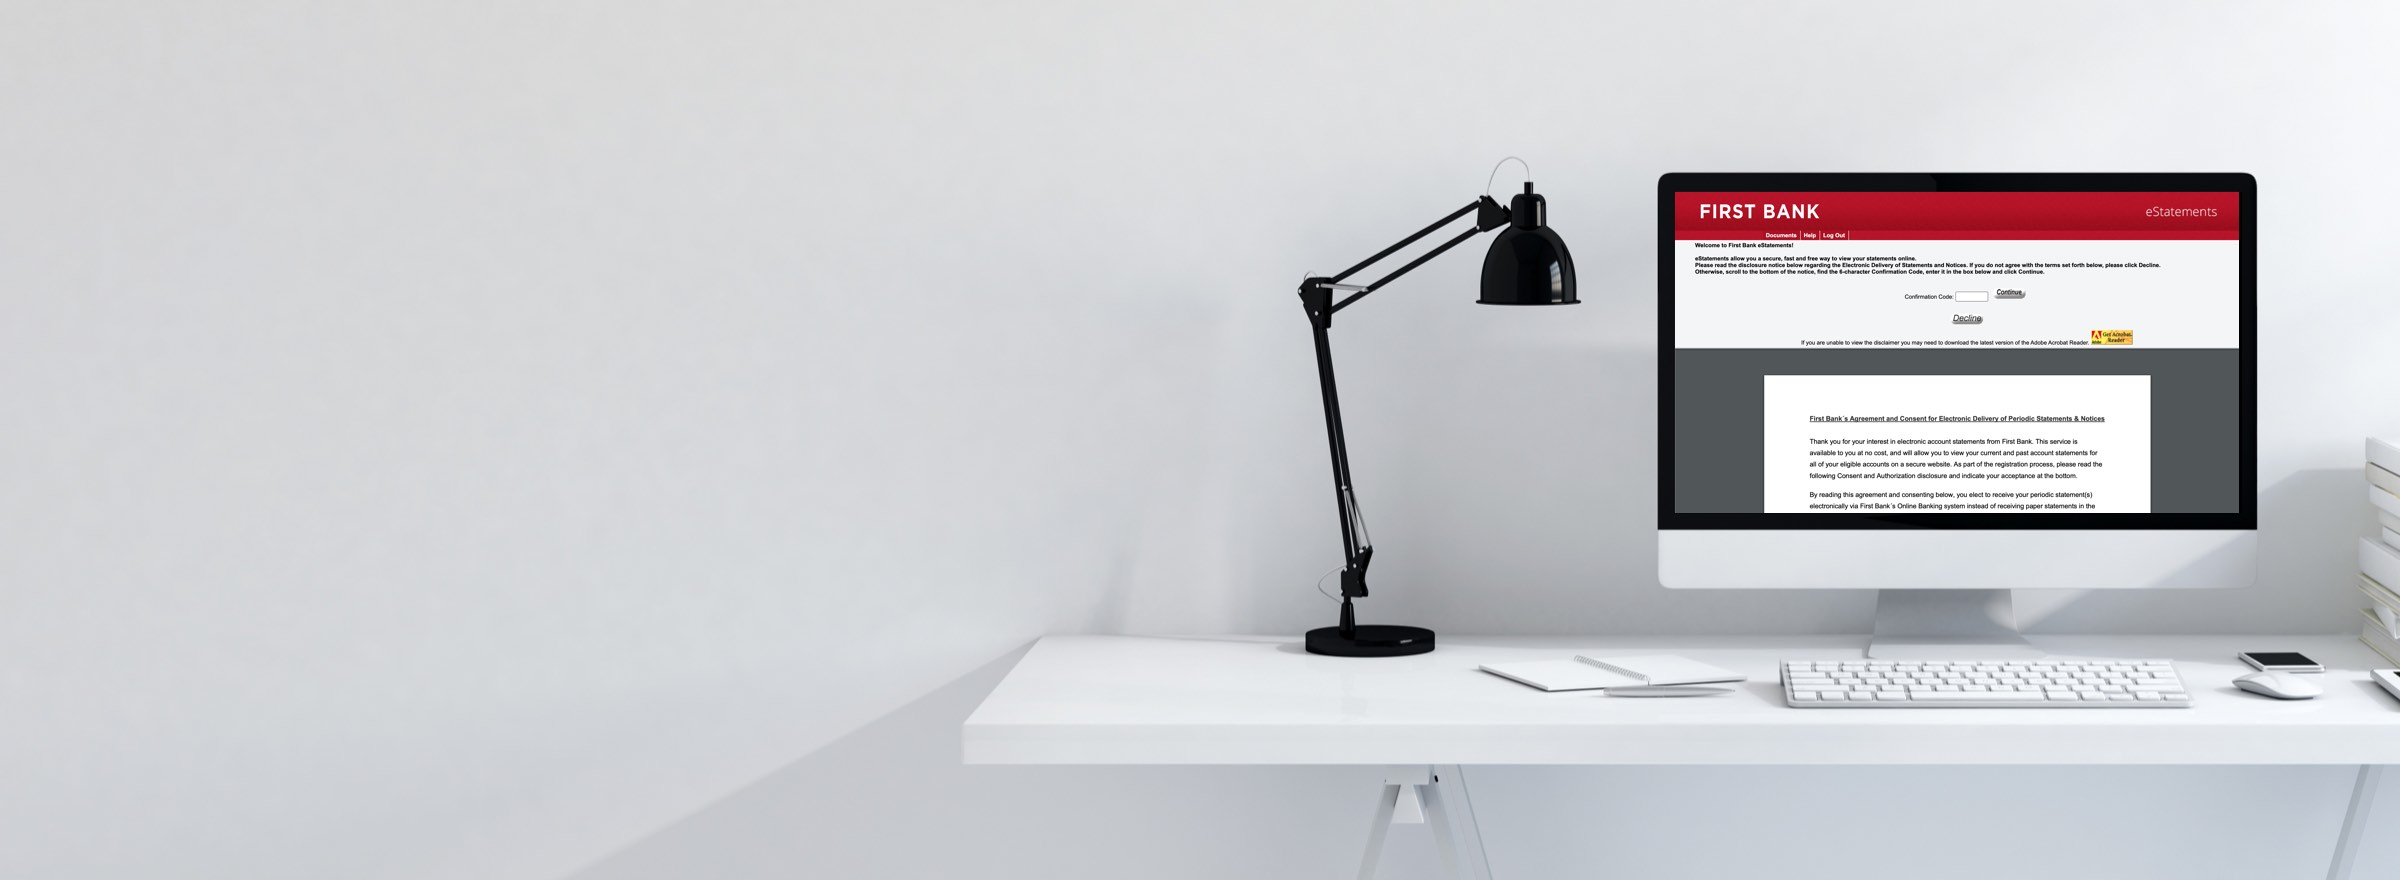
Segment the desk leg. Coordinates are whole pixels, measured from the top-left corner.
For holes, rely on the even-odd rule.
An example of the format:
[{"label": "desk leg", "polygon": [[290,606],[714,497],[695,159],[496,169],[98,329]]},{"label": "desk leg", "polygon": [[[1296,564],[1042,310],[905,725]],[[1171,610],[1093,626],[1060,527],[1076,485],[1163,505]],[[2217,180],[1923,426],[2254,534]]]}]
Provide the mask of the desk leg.
[{"label": "desk leg", "polygon": [[2349,880],[2359,847],[2365,833],[2366,822],[2373,806],[2385,765],[2361,765],[2332,862],[2327,876],[2329,880]]},{"label": "desk leg", "polygon": [[[1433,822],[1437,843],[1453,876],[1462,876],[1470,880],[1491,880],[1491,875],[1478,824],[1467,788],[1462,767],[1455,765],[1443,765],[1433,768],[1434,784],[1426,788],[1428,819]],[[1465,870],[1463,874],[1458,870],[1462,863]]]},{"label": "desk leg", "polygon": [[1391,782],[1387,780],[1383,787],[1378,810],[1372,822],[1361,867],[1358,876],[1358,880],[1374,880],[1376,872],[1389,827],[1392,823],[1397,802],[1402,793],[1403,784]]},{"label": "desk leg", "polygon": [[1472,880],[1490,880],[1489,868],[1462,769],[1454,765],[1427,767],[1420,765],[1388,768],[1378,809],[1372,824],[1358,880],[1373,880],[1390,825],[1398,823],[1430,822],[1439,854],[1447,874]]}]

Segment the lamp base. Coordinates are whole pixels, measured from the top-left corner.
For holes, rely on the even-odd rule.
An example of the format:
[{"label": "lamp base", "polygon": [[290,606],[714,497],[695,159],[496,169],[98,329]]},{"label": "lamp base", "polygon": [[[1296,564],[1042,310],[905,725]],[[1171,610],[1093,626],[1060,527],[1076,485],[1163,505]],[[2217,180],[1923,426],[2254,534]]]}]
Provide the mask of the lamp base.
[{"label": "lamp base", "polygon": [[1327,627],[1307,631],[1304,648],[1311,654],[1352,657],[1387,657],[1412,655],[1430,652],[1435,649],[1435,634],[1431,629],[1400,625],[1358,625],[1350,637],[1343,636],[1339,627]]}]

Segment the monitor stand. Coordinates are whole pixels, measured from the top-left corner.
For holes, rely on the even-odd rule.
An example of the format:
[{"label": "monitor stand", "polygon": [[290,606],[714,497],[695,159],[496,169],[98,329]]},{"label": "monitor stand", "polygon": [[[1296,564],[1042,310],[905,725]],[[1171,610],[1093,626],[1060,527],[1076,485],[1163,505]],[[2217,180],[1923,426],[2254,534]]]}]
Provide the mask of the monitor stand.
[{"label": "monitor stand", "polygon": [[2010,590],[1900,589],[1878,591],[1873,634],[1866,652],[1868,658],[1907,660],[1997,660],[2030,659],[2046,656],[2017,633]]}]

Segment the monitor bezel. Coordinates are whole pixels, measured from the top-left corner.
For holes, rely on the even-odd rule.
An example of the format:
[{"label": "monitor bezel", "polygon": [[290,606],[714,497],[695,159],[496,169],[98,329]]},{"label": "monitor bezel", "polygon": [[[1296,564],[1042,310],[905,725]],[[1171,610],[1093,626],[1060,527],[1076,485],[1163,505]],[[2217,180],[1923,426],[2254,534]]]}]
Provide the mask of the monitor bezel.
[{"label": "monitor bezel", "polygon": [[[2255,530],[2257,505],[2256,400],[2256,181],[2250,174],[2238,173],[1668,173],[1658,182],[1658,525],[1659,529],[1712,530],[1936,529],[1963,530]],[[1675,340],[1674,197],[1677,192],[2234,192],[2239,203],[2239,510],[2234,512],[2124,513],[1940,513],[1926,514],[1678,512],[1675,508],[1674,344]]]}]

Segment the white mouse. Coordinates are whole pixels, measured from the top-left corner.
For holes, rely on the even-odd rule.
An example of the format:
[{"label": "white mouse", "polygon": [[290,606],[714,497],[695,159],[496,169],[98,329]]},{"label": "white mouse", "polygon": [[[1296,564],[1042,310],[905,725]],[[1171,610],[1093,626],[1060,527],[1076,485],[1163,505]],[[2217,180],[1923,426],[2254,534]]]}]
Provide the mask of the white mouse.
[{"label": "white mouse", "polygon": [[2299,675],[2280,671],[2261,671],[2240,676],[2233,680],[2239,689],[2279,699],[2294,700],[2313,698],[2323,693],[2322,686]]}]

